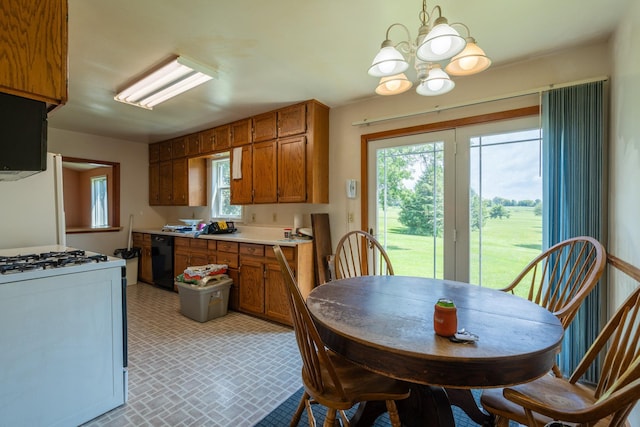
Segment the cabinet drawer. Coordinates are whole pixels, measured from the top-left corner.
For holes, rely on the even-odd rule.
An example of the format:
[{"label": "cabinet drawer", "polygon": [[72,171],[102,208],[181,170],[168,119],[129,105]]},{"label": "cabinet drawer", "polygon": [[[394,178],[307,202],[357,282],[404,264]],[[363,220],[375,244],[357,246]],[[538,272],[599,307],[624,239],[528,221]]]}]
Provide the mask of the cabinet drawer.
[{"label": "cabinet drawer", "polygon": [[208,247],[207,242],[206,240],[192,239],[191,238],[190,245],[191,249],[206,251]]},{"label": "cabinet drawer", "polygon": [[146,233],[144,234],[143,235],[143,242],[146,243],[151,244],[151,234]]},{"label": "cabinet drawer", "polygon": [[181,247],[188,248],[190,244],[190,240],[192,239],[187,238],[183,238],[177,237],[175,238],[174,239],[174,246],[177,247]]},{"label": "cabinet drawer", "polygon": [[217,249],[217,245],[215,240],[207,240],[207,247],[209,251],[214,251]]},{"label": "cabinet drawer", "polygon": [[216,264],[226,264],[230,268],[238,268],[238,254],[231,253],[227,252],[217,252],[216,257]]},{"label": "cabinet drawer", "polygon": [[[295,248],[291,247],[281,246],[281,250],[283,254],[288,261],[294,261],[295,259]],[[273,250],[272,246],[268,246],[265,251],[265,255],[267,258],[271,258],[275,259],[275,254]]]},{"label": "cabinet drawer", "polygon": [[237,242],[219,241],[217,243],[217,250],[220,252],[238,253],[238,248],[239,244]]},{"label": "cabinet drawer", "polygon": [[263,257],[264,255],[264,246],[260,244],[250,244],[244,243],[240,245],[240,254],[243,255],[247,255]]}]

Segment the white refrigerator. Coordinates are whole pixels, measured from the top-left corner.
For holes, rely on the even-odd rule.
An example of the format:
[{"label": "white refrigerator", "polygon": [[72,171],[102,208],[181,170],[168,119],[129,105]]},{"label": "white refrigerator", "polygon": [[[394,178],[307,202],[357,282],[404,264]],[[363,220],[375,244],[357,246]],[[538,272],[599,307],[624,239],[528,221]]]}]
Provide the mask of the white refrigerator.
[{"label": "white refrigerator", "polygon": [[16,181],[0,181],[0,199],[2,203],[0,210],[0,249],[58,244],[66,246],[62,170],[62,156],[58,154],[47,153],[47,170]]}]

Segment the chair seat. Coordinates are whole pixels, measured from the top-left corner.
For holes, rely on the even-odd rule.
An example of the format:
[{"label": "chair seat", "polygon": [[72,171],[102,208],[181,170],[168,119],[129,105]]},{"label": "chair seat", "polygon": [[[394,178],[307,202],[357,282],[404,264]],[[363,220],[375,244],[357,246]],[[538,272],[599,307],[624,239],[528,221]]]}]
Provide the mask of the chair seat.
[{"label": "chair seat", "polygon": [[[341,382],[348,400],[343,400],[335,389],[326,388],[322,391],[316,390],[311,386],[311,382],[306,378],[303,371],[303,384],[305,389],[313,399],[324,406],[330,407],[340,410],[346,410],[363,401],[375,401],[398,400],[408,398],[410,391],[407,383],[378,374],[363,368],[353,363],[336,353],[329,351],[328,354]],[[323,369],[322,375],[325,379],[324,385],[332,384],[327,371]]]},{"label": "chair seat", "polygon": [[[568,412],[588,409],[593,406],[595,400],[593,396],[594,392],[592,388],[582,384],[572,384],[567,380],[550,375],[546,375],[531,382],[515,386],[509,388],[525,396],[535,396],[536,400],[554,407],[562,407]],[[484,390],[481,397],[481,402],[484,408],[495,415],[503,416],[522,424],[528,423],[523,407],[503,397],[503,388]],[[544,425],[554,420],[536,413],[536,422]],[[604,427],[610,425],[611,417],[610,415],[593,426]]]}]

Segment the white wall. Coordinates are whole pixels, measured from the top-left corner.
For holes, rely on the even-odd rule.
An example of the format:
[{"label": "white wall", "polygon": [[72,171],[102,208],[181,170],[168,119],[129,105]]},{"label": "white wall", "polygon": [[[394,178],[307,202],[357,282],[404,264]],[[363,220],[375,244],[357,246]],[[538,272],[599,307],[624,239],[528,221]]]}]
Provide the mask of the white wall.
[{"label": "white wall", "polygon": [[[612,44],[613,71],[612,76],[610,175],[609,243],[607,249],[611,253],[636,266],[640,266],[640,193],[637,186],[640,181],[640,98],[640,56],[637,51],[640,44],[640,2],[630,2],[629,10],[619,25]],[[617,307],[634,288],[636,284],[616,275],[610,275],[609,283],[611,308]],[[633,427],[640,427],[640,409],[637,404],[629,419]]]},{"label": "white wall", "polygon": [[67,245],[111,255],[115,249],[127,246],[128,234],[129,215],[134,214],[134,227],[154,227],[158,228],[163,225],[164,217],[162,210],[149,207],[148,202],[148,146],[144,144],[57,129],[49,128],[48,133],[48,151],[72,157],[100,160],[120,163],[120,181],[121,187],[120,210],[121,232],[111,232],[72,234],[67,235]]}]

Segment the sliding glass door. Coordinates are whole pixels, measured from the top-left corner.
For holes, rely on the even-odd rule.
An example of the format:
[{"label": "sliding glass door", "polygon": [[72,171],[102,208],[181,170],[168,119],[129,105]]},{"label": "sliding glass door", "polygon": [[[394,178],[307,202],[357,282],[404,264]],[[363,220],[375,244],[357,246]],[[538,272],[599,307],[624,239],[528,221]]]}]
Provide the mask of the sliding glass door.
[{"label": "sliding glass door", "polygon": [[422,134],[371,141],[368,145],[368,222],[373,232],[385,247],[391,258],[396,274],[452,279],[493,287],[505,287],[541,249],[542,229],[541,205],[542,201],[540,141],[537,117],[527,117]]}]

